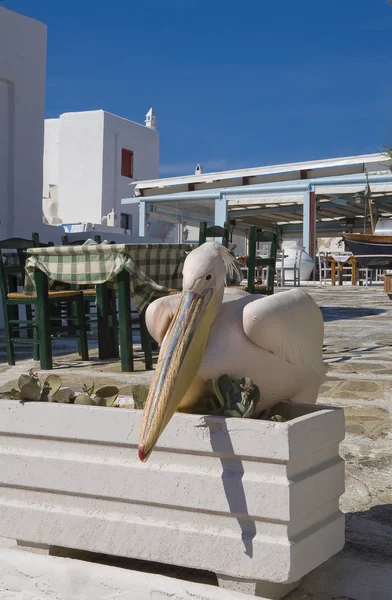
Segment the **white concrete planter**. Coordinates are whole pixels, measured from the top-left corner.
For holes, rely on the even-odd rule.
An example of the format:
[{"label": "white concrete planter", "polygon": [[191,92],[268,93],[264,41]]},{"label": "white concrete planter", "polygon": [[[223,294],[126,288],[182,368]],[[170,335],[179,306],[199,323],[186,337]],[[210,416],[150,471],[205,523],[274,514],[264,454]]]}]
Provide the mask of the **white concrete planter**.
[{"label": "white concrete planter", "polygon": [[[0,405],[0,535],[31,543],[60,546],[209,570],[223,576],[222,581],[230,586],[231,578],[247,580],[247,592],[262,591],[256,581],[291,585],[340,550],[344,544],[344,518],[339,509],[339,498],[344,490],[344,464],[339,455],[339,443],[344,437],[344,417],[341,408],[281,405],[279,413],[296,418],[284,423],[176,414],[160,439],[159,446],[146,464],[139,463],[136,451],[141,412],[134,410],[11,401],[1,400]],[[273,586],[269,597],[282,597],[283,593]]]}]

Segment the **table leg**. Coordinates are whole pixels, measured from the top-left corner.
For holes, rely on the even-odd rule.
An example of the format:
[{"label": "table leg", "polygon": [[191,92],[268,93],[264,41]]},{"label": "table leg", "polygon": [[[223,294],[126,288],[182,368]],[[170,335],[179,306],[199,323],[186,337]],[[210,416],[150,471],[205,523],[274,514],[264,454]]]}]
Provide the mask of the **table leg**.
[{"label": "table leg", "polygon": [[97,284],[96,289],[97,314],[98,328],[98,343],[99,359],[103,359],[112,358],[110,350],[110,338],[109,315],[109,303],[107,283]]},{"label": "table leg", "polygon": [[352,266],[352,277],[351,282],[353,286],[355,286],[357,281],[357,265],[356,260],[354,257],[351,262]]},{"label": "table leg", "polygon": [[36,268],[35,275],[35,279],[37,299],[36,306],[36,320],[38,328],[40,363],[41,369],[45,370],[49,370],[53,368],[50,328],[50,305],[48,295],[48,277],[41,271]]},{"label": "table leg", "polygon": [[124,268],[117,277],[118,295],[119,330],[120,334],[120,344],[121,370],[124,372],[134,371],[133,342],[131,316],[130,280],[130,274]]},{"label": "table leg", "polygon": [[335,260],[331,260],[331,285],[335,286],[336,284],[336,262]]},{"label": "table leg", "polygon": [[343,263],[339,262],[338,264],[339,274],[339,286],[342,286],[343,284]]},{"label": "table leg", "polygon": [[109,306],[109,348],[110,356],[118,359],[120,355],[119,352],[118,325],[117,315],[116,292],[113,288],[108,290]]}]

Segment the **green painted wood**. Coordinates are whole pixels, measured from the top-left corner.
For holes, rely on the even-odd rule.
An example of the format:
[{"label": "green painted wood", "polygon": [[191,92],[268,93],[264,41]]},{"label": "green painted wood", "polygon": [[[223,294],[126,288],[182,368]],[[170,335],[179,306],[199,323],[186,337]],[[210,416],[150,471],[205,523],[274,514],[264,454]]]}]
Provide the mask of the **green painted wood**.
[{"label": "green painted wood", "polygon": [[199,246],[205,243],[207,238],[207,222],[200,222],[199,235]]},{"label": "green painted wood", "polygon": [[276,269],[276,265],[277,249],[278,243],[277,234],[273,232],[273,237],[271,242],[270,257],[270,264],[268,268],[267,285],[267,289],[269,294],[274,294],[274,288]]},{"label": "green painted wood", "polygon": [[256,250],[257,232],[257,227],[252,225],[250,228],[248,244],[248,282],[247,291],[250,293],[254,293],[255,272],[256,260]]},{"label": "green painted wood", "polygon": [[84,304],[84,300],[82,295],[80,292],[75,303],[78,321],[77,320],[78,340],[78,345],[80,354],[83,361],[88,361],[89,357],[87,337],[87,332],[85,316]]},{"label": "green painted wood", "polygon": [[120,358],[119,345],[119,331],[117,313],[117,303],[116,292],[114,288],[109,287],[108,292],[109,314],[109,329],[108,333],[109,339],[109,346],[110,356],[113,358]]},{"label": "green painted wood", "polygon": [[224,227],[219,226],[215,225],[208,227],[206,222],[200,222],[199,233],[199,246],[206,242],[208,238],[222,238],[222,245],[228,248],[229,240],[229,235],[230,235],[228,223],[225,222]]},{"label": "green painted wood", "polygon": [[4,315],[4,331],[6,346],[7,361],[9,365],[15,365],[15,357],[14,344],[12,340],[11,341],[12,332],[11,328],[9,324],[9,317],[10,319],[9,311],[10,307],[5,304],[5,308],[3,309]]},{"label": "green painted wood", "polygon": [[145,358],[145,366],[146,370],[153,370],[152,345],[153,340],[149,333],[148,328],[147,330],[145,315],[146,317],[146,310],[139,314],[140,324],[140,332],[142,347],[144,352]]},{"label": "green painted wood", "polygon": [[129,372],[134,371],[133,342],[131,316],[130,280],[130,273],[124,269],[117,275],[118,295],[118,304],[119,320],[120,340],[121,362],[121,370],[124,372]]},{"label": "green painted wood", "polygon": [[[28,322],[33,324],[34,320],[33,319],[33,309],[31,304],[27,304],[25,309],[26,311],[26,317],[28,321]],[[27,332],[27,337],[31,339],[35,338],[34,337],[34,328],[32,327],[28,327]]]},{"label": "green painted wood", "polygon": [[[14,293],[18,291],[18,277],[13,274],[8,274],[7,278],[8,286],[8,293]],[[17,323],[19,320],[19,304],[14,304],[9,306],[8,313],[10,317],[10,321]],[[14,337],[20,337],[19,331],[15,331]]]},{"label": "green painted wood", "polygon": [[34,313],[33,337],[34,342],[33,353],[33,360],[38,361],[40,360],[40,354],[39,337],[38,324],[36,320],[36,316]]},{"label": "green painted wood", "polygon": [[[26,251],[32,247],[47,246],[51,244],[40,243],[38,234],[33,233],[30,240],[22,238],[10,238],[0,241],[0,290],[2,302],[5,327],[4,327],[7,355],[7,359],[11,364],[15,364],[14,343],[34,344],[34,360],[39,359],[38,324],[36,318],[36,311],[33,310],[37,302],[37,298],[25,298],[9,299],[7,294],[19,291],[17,287],[23,285],[25,273],[24,269],[27,256]],[[3,259],[3,250],[14,250],[18,258],[18,265],[5,265]],[[23,304],[26,308],[26,319],[19,319],[19,308]],[[20,336],[21,331],[26,332],[27,339]]]},{"label": "green painted wood", "polygon": [[109,303],[107,289],[107,283],[97,284],[96,287],[97,321],[98,321],[98,350],[100,359],[105,359],[110,358],[109,328]]},{"label": "green painted wood", "polygon": [[40,361],[41,369],[46,370],[51,370],[53,365],[52,356],[52,352],[50,331],[49,310],[48,283],[48,278],[41,270],[36,269],[34,274],[37,294],[36,312],[36,316],[38,328],[38,334],[40,350]]}]

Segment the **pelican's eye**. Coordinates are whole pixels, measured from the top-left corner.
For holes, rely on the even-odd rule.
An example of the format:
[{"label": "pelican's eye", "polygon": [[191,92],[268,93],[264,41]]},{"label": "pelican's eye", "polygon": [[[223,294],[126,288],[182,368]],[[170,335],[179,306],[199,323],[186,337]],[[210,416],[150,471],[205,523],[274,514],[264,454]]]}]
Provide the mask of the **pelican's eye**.
[{"label": "pelican's eye", "polygon": [[210,274],[206,276],[206,280],[210,280],[212,277],[212,275]]}]

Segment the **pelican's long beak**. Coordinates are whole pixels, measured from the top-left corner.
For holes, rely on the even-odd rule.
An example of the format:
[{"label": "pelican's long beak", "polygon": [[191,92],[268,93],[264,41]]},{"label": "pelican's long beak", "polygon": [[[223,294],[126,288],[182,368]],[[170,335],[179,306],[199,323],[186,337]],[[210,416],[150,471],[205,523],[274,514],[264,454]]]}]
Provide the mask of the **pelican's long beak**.
[{"label": "pelican's long beak", "polygon": [[147,460],[165,427],[179,406],[192,381],[198,372],[207,342],[209,331],[214,315],[214,289],[206,289],[201,295],[191,291],[183,291],[178,308],[164,339],[160,352],[154,378],[146,402],[143,414],[139,439],[139,457],[143,462]]}]

